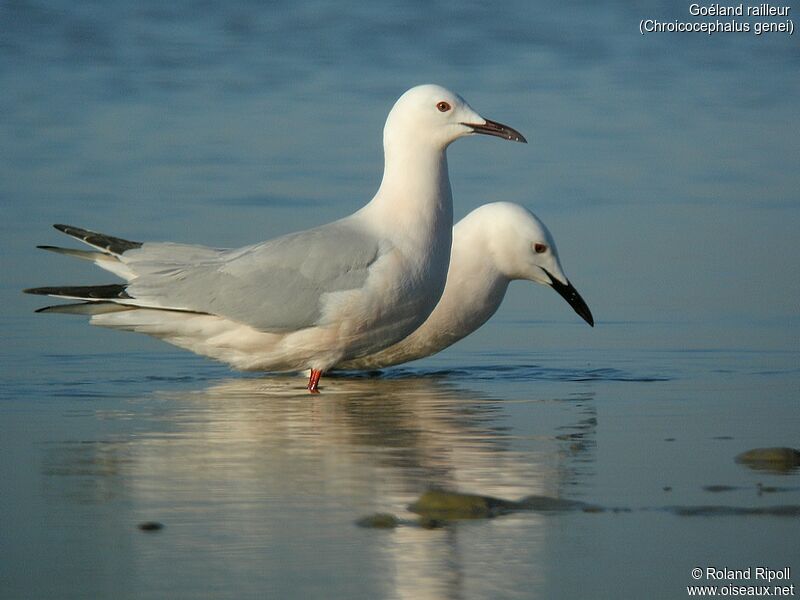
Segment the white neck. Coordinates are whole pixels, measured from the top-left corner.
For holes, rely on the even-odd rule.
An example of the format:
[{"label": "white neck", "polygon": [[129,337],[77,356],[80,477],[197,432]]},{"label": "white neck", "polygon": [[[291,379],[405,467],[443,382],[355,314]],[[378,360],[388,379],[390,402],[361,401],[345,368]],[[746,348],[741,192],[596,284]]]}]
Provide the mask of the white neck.
[{"label": "white neck", "polygon": [[368,357],[359,367],[383,367],[421,358],[443,350],[481,327],[498,310],[511,280],[497,268],[489,252],[485,238],[477,231],[467,232],[460,223],[454,236],[452,254],[445,289],[439,302],[425,322],[415,331],[399,343],[373,356]]},{"label": "white neck", "polygon": [[388,137],[384,142],[385,162],[382,182],[374,198],[360,210],[382,234],[399,243],[404,240],[414,245],[429,248],[438,241],[446,241],[449,247],[452,224],[452,197],[445,149],[411,139],[398,139]]},{"label": "white neck", "polygon": [[439,343],[445,342],[449,345],[479,328],[494,314],[501,304],[507,289],[510,279],[498,269],[490,252],[482,231],[467,232],[461,225],[468,225],[462,222],[456,229],[445,290],[439,303],[427,322],[419,329],[430,327],[432,331],[446,332],[443,339]]}]

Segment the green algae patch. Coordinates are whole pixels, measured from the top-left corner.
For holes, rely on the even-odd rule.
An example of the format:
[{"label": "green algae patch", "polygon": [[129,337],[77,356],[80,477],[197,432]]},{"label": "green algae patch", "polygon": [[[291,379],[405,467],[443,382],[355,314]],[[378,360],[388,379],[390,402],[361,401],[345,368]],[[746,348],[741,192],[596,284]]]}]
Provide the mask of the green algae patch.
[{"label": "green algae patch", "polygon": [[538,495],[528,496],[517,501],[481,495],[442,490],[428,490],[418,500],[409,506],[409,510],[426,519],[442,521],[491,518],[509,513],[523,511],[545,513],[554,513],[574,511],[601,512],[603,508],[577,501]]},{"label": "green algae patch", "polygon": [[425,518],[437,520],[456,520],[489,518],[517,510],[521,510],[520,503],[492,497],[474,494],[470,494],[441,490],[429,490],[422,494],[418,500],[409,506],[409,510]]},{"label": "green algae patch", "polygon": [[791,471],[800,467],[800,451],[793,448],[783,447],[775,447],[771,448],[758,448],[749,450],[740,454],[735,457],[736,462],[757,470],[764,470],[783,473]]},{"label": "green algae patch", "polygon": [[418,515],[418,519],[412,521],[401,519],[389,513],[376,513],[357,520],[356,525],[367,528],[382,529],[391,529],[401,526],[420,527],[426,529],[439,529],[457,521],[487,519],[516,512],[532,512],[547,514],[570,512],[601,513],[608,510],[625,511],[629,509],[610,509],[578,501],[538,495],[527,496],[518,501],[476,494],[471,494],[439,489],[426,491],[408,507],[409,511]]},{"label": "green algae patch", "polygon": [[357,520],[355,524],[359,527],[381,529],[391,529],[395,528],[400,524],[400,520],[395,515],[388,513],[374,513],[376,514],[366,516]]}]

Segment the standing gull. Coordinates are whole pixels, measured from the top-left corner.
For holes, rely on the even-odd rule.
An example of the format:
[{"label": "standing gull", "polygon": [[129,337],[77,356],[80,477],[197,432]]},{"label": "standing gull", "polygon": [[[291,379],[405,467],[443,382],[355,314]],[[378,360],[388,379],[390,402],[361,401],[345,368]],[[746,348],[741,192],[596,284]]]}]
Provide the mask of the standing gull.
[{"label": "standing gull", "polygon": [[90,314],[92,324],[150,334],[173,344],[247,370],[292,371],[311,369],[308,390],[316,393],[321,375],[334,365],[380,351],[414,331],[432,311],[444,290],[452,237],[452,200],[445,149],[456,139],[473,134],[485,134],[525,143],[525,139],[512,128],[479,116],[459,95],[433,84],[412,88],[400,97],[388,115],[383,134],[385,161],[383,178],[375,197],[357,212],[335,222],[238,249],[227,250],[168,243],[137,243],[59,224],[55,228],[96,248],[93,252],[49,247],[45,249],[93,260],[99,266],[126,279],[128,283],[97,286],[34,288],[25,292],[81,301],[73,304],[45,307],[42,311]]},{"label": "standing gull", "polygon": [[418,329],[399,342],[377,353],[337,364],[335,369],[379,369],[426,357],[443,350],[481,327],[498,310],[511,280],[527,280],[549,286],[559,293],[589,325],[594,326],[593,317],[587,305],[563,272],[554,239],[544,224],[526,208],[514,203],[495,202],[477,208],[457,223],[453,230],[453,244],[445,289],[435,309]]}]

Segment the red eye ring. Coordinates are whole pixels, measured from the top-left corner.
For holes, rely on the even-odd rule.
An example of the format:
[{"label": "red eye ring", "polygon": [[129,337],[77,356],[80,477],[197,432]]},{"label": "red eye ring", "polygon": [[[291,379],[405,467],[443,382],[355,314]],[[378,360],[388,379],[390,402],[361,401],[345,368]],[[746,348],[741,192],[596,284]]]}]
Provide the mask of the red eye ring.
[{"label": "red eye ring", "polygon": [[547,247],[545,244],[539,243],[535,243],[534,246],[534,250],[537,254],[541,254],[547,251]]},{"label": "red eye ring", "polygon": [[444,101],[441,101],[436,104],[437,109],[441,112],[445,112],[450,111],[452,107],[449,103]]}]

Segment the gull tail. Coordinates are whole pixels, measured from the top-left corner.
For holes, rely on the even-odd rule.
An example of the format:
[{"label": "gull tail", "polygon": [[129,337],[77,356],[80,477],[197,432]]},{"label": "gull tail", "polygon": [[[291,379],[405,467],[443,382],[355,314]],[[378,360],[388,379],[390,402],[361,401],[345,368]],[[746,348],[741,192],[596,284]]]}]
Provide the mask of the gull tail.
[{"label": "gull tail", "polygon": [[88,315],[90,316],[132,310],[136,310],[136,307],[110,302],[96,301],[87,301],[83,302],[48,306],[37,309],[35,313],[52,313],[67,314]]},{"label": "gull tail", "polygon": [[122,257],[124,253],[134,249],[141,248],[142,243],[119,238],[68,225],[54,224],[54,228],[94,248],[94,250],[82,250],[46,245],[37,246],[37,248],[60,254],[69,256],[92,262],[101,268],[127,280],[131,280],[135,275]]},{"label": "gull tail", "polygon": [[179,307],[154,306],[157,302],[139,299],[128,293],[127,289],[130,282],[145,274],[156,273],[160,275],[175,272],[198,261],[217,260],[225,251],[201,246],[165,243],[145,244],[67,225],[55,224],[54,228],[88,245],[91,249],[78,249],[47,245],[37,246],[43,250],[88,261],[124,279],[129,283],[87,286],[52,286],[24,289],[24,293],[49,296],[76,301],[72,303],[43,307],[36,312],[78,314],[94,316],[146,308],[156,310],[195,312]]},{"label": "gull tail", "polygon": [[119,260],[116,255],[107,252],[82,250],[45,245],[38,245],[36,248],[48,251],[98,263],[99,261],[103,261],[113,263],[119,263]]},{"label": "gull tail", "polygon": [[85,286],[65,286],[32,288],[24,289],[24,293],[49,296],[66,299],[82,301],[77,303],[48,306],[39,309],[35,312],[40,312],[89,315],[102,314],[132,309],[133,307],[124,302],[133,298],[126,293],[127,284],[109,284],[107,285]]}]

